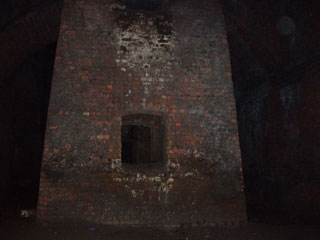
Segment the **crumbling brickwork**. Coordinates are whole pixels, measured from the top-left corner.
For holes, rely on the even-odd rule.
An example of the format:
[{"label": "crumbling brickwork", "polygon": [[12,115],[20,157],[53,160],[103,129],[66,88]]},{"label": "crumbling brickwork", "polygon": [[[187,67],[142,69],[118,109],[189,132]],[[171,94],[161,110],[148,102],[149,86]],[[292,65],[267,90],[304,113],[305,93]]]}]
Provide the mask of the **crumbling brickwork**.
[{"label": "crumbling brickwork", "polygon": [[[241,159],[238,139],[236,113],[232,86],[228,47],[222,14],[217,2],[208,0],[194,1],[190,0],[159,4],[152,8],[134,7],[119,0],[65,0],[61,23],[49,109],[38,206],[39,221],[80,220],[111,224],[118,224],[175,226],[184,223],[208,225],[245,222],[246,218],[242,179]],[[133,114],[144,114],[161,118],[164,127],[163,142],[163,156],[162,161],[146,165],[123,164],[121,160],[121,130],[123,117]]]}]

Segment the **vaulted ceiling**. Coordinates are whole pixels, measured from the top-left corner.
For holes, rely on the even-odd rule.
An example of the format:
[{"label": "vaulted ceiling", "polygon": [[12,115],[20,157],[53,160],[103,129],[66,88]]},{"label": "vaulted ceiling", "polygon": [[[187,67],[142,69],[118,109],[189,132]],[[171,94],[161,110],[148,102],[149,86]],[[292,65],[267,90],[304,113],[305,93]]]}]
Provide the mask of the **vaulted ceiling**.
[{"label": "vaulted ceiling", "polygon": [[[221,2],[226,21],[233,69],[235,74],[246,76],[245,72],[252,71],[255,75],[263,74],[263,72],[274,73],[312,59],[318,55],[319,43],[320,18],[318,12],[318,5],[316,0],[303,1],[293,0],[225,0]],[[17,66],[40,49],[56,41],[58,35],[60,18],[63,0],[2,0],[0,11],[0,42],[1,46],[0,53],[0,80]],[[169,1],[151,0],[126,0],[127,5],[133,8],[156,8]],[[247,77],[235,79],[237,84],[244,92],[264,83],[265,78],[257,76],[254,80]]]}]

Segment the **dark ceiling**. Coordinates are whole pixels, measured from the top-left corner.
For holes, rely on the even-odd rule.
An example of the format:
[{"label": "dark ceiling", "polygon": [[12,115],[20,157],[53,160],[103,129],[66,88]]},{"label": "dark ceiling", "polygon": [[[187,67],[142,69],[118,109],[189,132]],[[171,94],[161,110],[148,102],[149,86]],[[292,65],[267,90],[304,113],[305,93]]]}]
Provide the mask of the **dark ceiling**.
[{"label": "dark ceiling", "polygon": [[[250,71],[255,75],[254,79],[236,79],[236,84],[241,85],[241,93],[245,92],[249,89],[258,87],[266,81],[261,75],[265,70],[269,73],[277,73],[309,59],[318,54],[319,44],[318,38],[320,21],[318,4],[316,0],[303,1],[295,0],[222,0],[221,4],[225,15],[232,61],[234,71]],[[59,19],[61,12],[62,0],[2,0],[0,11],[0,40],[3,46],[0,57],[6,58],[6,61],[0,59],[0,63],[6,65],[1,71],[12,71],[15,66],[42,47],[55,41],[59,27]],[[164,3],[169,1],[149,0],[124,0],[128,7],[149,10],[157,9]],[[17,53],[16,59],[8,59],[12,52],[10,48],[18,48],[20,53]],[[26,33],[34,35],[29,39],[23,38]],[[45,34],[53,35],[45,37]]]}]

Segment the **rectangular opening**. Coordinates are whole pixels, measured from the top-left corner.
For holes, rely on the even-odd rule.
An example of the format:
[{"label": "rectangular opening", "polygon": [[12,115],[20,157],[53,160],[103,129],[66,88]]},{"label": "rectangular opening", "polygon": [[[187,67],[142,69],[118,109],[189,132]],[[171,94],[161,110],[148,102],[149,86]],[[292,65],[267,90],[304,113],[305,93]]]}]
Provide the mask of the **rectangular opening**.
[{"label": "rectangular opening", "polygon": [[122,134],[121,138],[122,146],[122,162],[132,164],[144,163],[148,163],[152,162],[152,158],[151,154],[152,150],[152,146],[151,142],[152,138],[151,128],[146,126],[136,125],[122,125],[122,130],[121,128]]},{"label": "rectangular opening", "polygon": [[122,117],[121,138],[121,147],[122,163],[130,165],[131,170],[133,165],[138,165],[140,170],[142,166],[148,167],[148,169],[152,168],[153,170],[160,169],[158,163],[164,162],[165,150],[165,123],[162,116],[143,113],[138,113],[136,114],[126,115]]}]

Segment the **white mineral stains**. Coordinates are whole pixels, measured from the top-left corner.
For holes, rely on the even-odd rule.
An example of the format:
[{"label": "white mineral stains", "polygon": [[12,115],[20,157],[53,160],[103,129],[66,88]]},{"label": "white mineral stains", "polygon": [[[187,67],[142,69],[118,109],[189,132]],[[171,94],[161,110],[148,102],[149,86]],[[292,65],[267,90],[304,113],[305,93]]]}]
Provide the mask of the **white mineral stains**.
[{"label": "white mineral stains", "polygon": [[121,5],[117,3],[114,3],[110,4],[110,5],[109,9],[112,10],[123,10],[127,7],[125,5]]},{"label": "white mineral stains", "polygon": [[167,184],[174,182],[174,180],[171,176],[167,181]]},{"label": "white mineral stains", "polygon": [[111,159],[111,169],[121,168],[121,159]]},{"label": "white mineral stains", "polygon": [[133,198],[136,198],[137,196],[137,194],[135,190],[132,190],[131,193]]},{"label": "white mineral stains", "polygon": [[156,182],[160,182],[161,180],[162,179],[158,176],[156,177],[155,177],[152,179]]},{"label": "white mineral stains", "polygon": [[156,176],[150,177],[148,177],[144,174],[137,173],[137,175],[136,176],[128,177],[118,177],[114,178],[114,181],[119,182],[132,182],[130,183],[137,182],[161,182],[164,178],[165,175],[162,173]]},{"label": "white mineral stains", "polygon": [[[152,96],[152,82],[157,81],[156,90],[160,92],[165,88],[165,82],[170,79],[160,78],[158,77],[163,71],[167,73],[167,70],[172,68],[172,65],[175,60],[172,53],[172,50],[174,46],[174,32],[167,36],[159,33],[155,24],[155,18],[149,17],[142,13],[137,13],[136,20],[124,30],[120,28],[117,28],[112,32],[117,45],[117,57],[115,60],[117,64],[123,72],[127,72],[129,70],[139,74],[135,74],[140,77],[142,88],[144,95],[141,99],[141,105],[144,109],[148,104],[148,96]],[[124,7],[119,7],[117,4],[109,8],[112,9],[124,9]],[[167,20],[164,24],[171,25]]]},{"label": "white mineral stains", "polygon": [[170,162],[170,160],[169,160],[167,165],[168,169],[179,169],[180,168],[180,164],[178,163]]},{"label": "white mineral stains", "polygon": [[186,173],[185,174],[186,177],[192,177],[196,175],[192,172],[188,172]]},{"label": "white mineral stains", "polygon": [[129,177],[116,177],[112,179],[116,182],[122,183],[126,183],[124,185],[126,189],[130,193],[133,198],[142,197],[143,197],[145,193],[144,190],[139,189],[136,189],[136,185],[130,185],[130,183],[134,184],[135,183],[154,183],[154,188],[153,186],[154,191],[158,193],[158,198],[159,202],[162,198],[166,203],[167,201],[169,192],[173,188],[174,178],[173,174],[167,175],[163,173],[161,173],[156,176],[148,177],[144,174],[138,173],[136,173],[136,175]]},{"label": "white mineral stains", "polygon": [[156,28],[153,24],[151,25],[147,25],[143,24],[146,18],[145,16],[141,15],[141,19],[140,23],[131,24],[126,30],[118,29],[113,30],[117,40],[118,49],[117,53],[118,57],[115,62],[122,64],[126,67],[135,66],[139,69],[144,71],[145,74],[147,74],[149,69],[155,67],[154,65],[161,63],[165,65],[169,65],[171,58],[171,51],[166,51],[171,49],[173,45],[173,38],[163,37],[158,33]]},{"label": "white mineral stains", "polygon": [[168,200],[168,195],[170,190],[172,189],[173,185],[170,183],[173,183],[173,178],[170,178],[168,180],[170,179],[169,184],[167,180],[167,182],[162,182],[160,186],[158,188],[158,190],[157,188],[159,194],[158,195],[158,199],[160,202],[161,198],[161,194],[159,193],[164,193],[164,200],[166,204]]}]

